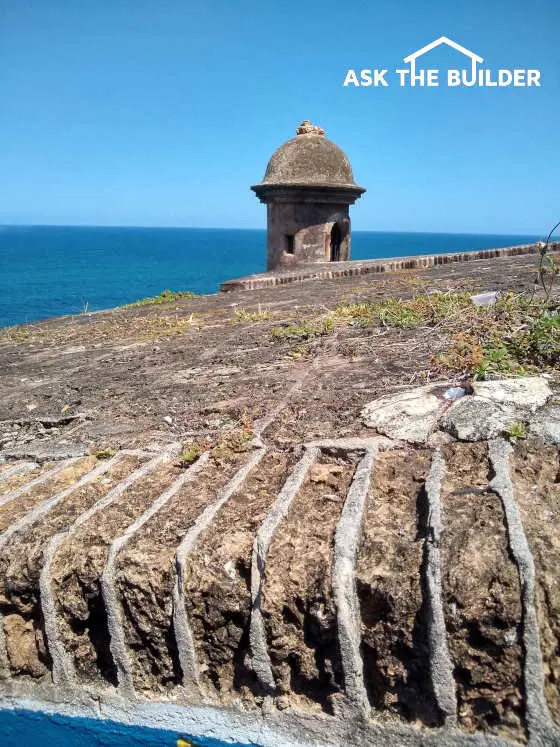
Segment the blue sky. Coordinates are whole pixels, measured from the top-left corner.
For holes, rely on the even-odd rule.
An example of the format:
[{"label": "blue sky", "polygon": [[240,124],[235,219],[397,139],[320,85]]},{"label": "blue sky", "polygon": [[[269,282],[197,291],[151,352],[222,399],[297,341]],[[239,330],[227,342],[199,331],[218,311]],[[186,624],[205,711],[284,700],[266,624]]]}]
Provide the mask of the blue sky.
[{"label": "blue sky", "polygon": [[[267,160],[277,146],[292,136],[302,118],[318,123],[349,155],[357,182],[369,188],[353,211],[354,229],[543,234],[560,218],[558,173],[560,101],[560,5],[557,0],[436,0],[412,1],[253,0],[0,0],[0,223],[265,227],[265,209],[247,188],[261,179]],[[402,68],[402,58],[443,34],[481,55],[489,68],[538,68],[542,74],[541,88],[343,88],[347,68]],[[440,48],[431,52],[430,67],[460,67],[464,58],[453,50]]]}]

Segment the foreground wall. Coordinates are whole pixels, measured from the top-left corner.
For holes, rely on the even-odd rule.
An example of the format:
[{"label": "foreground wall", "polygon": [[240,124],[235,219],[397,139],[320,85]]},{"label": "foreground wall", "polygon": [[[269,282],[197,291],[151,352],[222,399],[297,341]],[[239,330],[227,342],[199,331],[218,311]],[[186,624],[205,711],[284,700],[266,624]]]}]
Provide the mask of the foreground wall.
[{"label": "foreground wall", "polygon": [[[99,464],[86,455],[43,466],[24,461],[0,465],[1,671],[2,706],[41,709],[69,715],[91,716],[261,745],[335,744],[454,745],[558,744],[560,711],[557,681],[560,671],[557,573],[560,551],[557,521],[560,414],[545,378],[479,384],[456,401],[446,399],[446,385],[428,386],[375,400],[363,410],[362,436],[289,445],[266,443],[266,431],[277,411],[255,426],[255,439],[234,450],[215,447],[186,470],[177,465],[178,443],[161,450],[122,450]],[[526,421],[529,441],[513,447],[499,436],[508,423]]]}]

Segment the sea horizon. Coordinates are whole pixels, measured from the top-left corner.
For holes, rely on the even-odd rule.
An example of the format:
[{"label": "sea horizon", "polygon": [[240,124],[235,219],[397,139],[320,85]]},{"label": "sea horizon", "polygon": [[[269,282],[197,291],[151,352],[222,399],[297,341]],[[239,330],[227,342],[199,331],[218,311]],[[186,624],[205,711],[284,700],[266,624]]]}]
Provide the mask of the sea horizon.
[{"label": "sea horizon", "polygon": [[[148,225],[134,224],[136,225],[108,224],[67,223],[0,223],[0,230],[6,228],[44,228],[85,229],[154,230],[191,230],[214,231],[253,231],[266,233],[266,227],[222,226],[194,226],[188,225],[182,226]],[[514,237],[521,236],[538,236],[542,234],[532,233],[482,232],[478,231],[421,231],[397,229],[358,229],[352,226],[352,234],[361,233],[402,234],[428,235],[465,236],[496,236],[503,237],[510,236]]]},{"label": "sea horizon", "polygon": [[[51,317],[80,314],[114,308],[142,298],[158,295],[164,290],[191,291],[199,295],[217,293],[223,281],[266,271],[266,228],[226,228],[133,226],[0,224],[0,328],[26,323],[38,322]],[[353,230],[351,260],[390,258],[481,250],[536,242],[541,236],[534,234],[464,233],[364,230]]]}]

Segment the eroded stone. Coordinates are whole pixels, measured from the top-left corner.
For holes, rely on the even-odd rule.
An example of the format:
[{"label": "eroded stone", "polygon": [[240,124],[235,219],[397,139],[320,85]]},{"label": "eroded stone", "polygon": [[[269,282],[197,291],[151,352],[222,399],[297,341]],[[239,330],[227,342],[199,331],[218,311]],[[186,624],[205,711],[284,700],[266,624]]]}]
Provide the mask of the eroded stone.
[{"label": "eroded stone", "polygon": [[446,403],[433,393],[434,386],[418,388],[392,395],[382,397],[367,404],[362,411],[362,417],[366,425],[391,438],[416,443],[423,443],[436,428],[439,417],[444,409]]},{"label": "eroded stone", "polygon": [[462,398],[453,404],[446,413],[441,424],[444,429],[460,440],[474,442],[493,438],[504,432],[510,424],[516,421],[517,415],[515,407],[495,403],[481,396],[474,395]]},{"label": "eroded stone", "polygon": [[[262,602],[262,610],[267,633],[272,670],[279,696],[289,695],[293,705],[307,709],[333,711],[343,692],[343,678],[337,637],[336,612],[332,595],[332,543],[342,507],[355,470],[356,460],[354,456],[345,458],[323,456],[321,463],[343,467],[343,471],[338,473],[336,487],[306,480],[295,498],[288,515],[273,537],[268,555]],[[341,501],[323,500],[326,491],[337,493]]]},{"label": "eroded stone", "polygon": [[488,399],[496,403],[507,405],[513,405],[533,412],[544,405],[552,394],[549,384],[543,377],[523,377],[521,378],[474,382],[472,386],[475,395]]},{"label": "eroded stone", "polygon": [[11,448],[6,448],[4,452],[5,456],[11,459],[31,459],[39,463],[66,459],[88,455],[88,448],[82,444],[76,443],[46,443],[34,441],[35,442]]},{"label": "eroded stone", "polygon": [[384,717],[392,716],[404,721],[438,725],[439,719],[429,677],[429,661],[428,640],[423,611],[422,584],[423,536],[418,530],[417,506],[430,465],[428,452],[413,452],[399,449],[393,452],[379,453],[375,466],[363,524],[363,532],[356,565],[357,589],[360,607],[362,638],[361,642],[365,682],[372,707]]},{"label": "eroded stone", "polygon": [[46,663],[47,659],[42,632],[36,628],[31,620],[25,620],[15,613],[4,618],[4,630],[6,637],[6,645],[9,662],[14,673],[26,675],[36,678],[44,676],[48,671]]},{"label": "eroded stone", "polygon": [[442,487],[442,507],[443,529],[441,539],[442,587],[448,646],[453,663],[457,692],[459,726],[468,731],[485,731],[524,741],[524,730],[522,700],[522,647],[519,633],[522,617],[521,594],[518,571],[510,556],[502,506],[499,497],[488,488],[492,473],[488,460],[486,444],[455,444],[445,448],[446,474]]},{"label": "eroded stone", "polygon": [[560,406],[554,405],[550,405],[537,413],[531,420],[529,427],[529,433],[537,437],[548,444],[560,444]]},{"label": "eroded stone", "polygon": [[560,724],[560,581],[558,571],[560,564],[560,537],[557,530],[560,517],[560,454],[558,449],[552,446],[543,446],[532,440],[518,442],[511,463],[515,497],[519,507],[524,528],[535,563],[536,579],[536,589],[535,600],[543,659],[544,681],[544,692],[554,720]]}]

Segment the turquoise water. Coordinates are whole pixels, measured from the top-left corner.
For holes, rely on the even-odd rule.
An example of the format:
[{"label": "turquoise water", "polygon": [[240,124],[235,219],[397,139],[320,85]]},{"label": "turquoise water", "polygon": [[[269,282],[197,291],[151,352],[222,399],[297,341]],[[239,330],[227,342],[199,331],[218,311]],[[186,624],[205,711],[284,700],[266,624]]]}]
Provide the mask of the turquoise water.
[{"label": "turquoise water", "polygon": [[[159,294],[164,288],[209,293],[217,292],[221,281],[265,270],[265,230],[69,227],[9,227],[0,227],[0,327],[63,314],[77,314],[85,310],[92,311],[119,305],[144,297]],[[352,258],[359,259],[471,250],[533,242],[538,237],[528,236],[379,232],[353,231]]]},{"label": "turquoise water", "polygon": [[83,718],[70,718],[38,712],[20,710],[16,711],[0,711],[0,746],[5,747],[75,747],[170,747],[175,747],[178,738],[191,739],[194,747],[231,747],[250,747],[244,744],[231,742],[226,743],[210,738],[193,738],[186,734],[154,729],[134,727],[115,723]]}]

